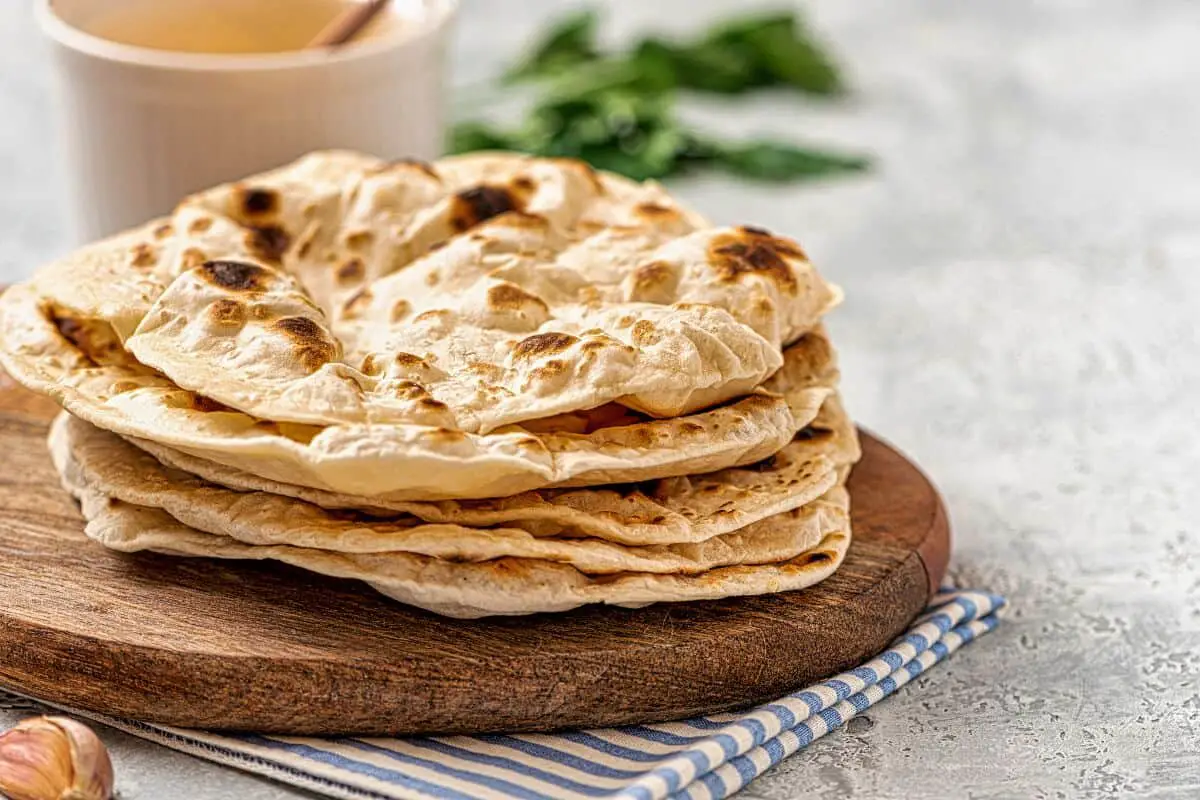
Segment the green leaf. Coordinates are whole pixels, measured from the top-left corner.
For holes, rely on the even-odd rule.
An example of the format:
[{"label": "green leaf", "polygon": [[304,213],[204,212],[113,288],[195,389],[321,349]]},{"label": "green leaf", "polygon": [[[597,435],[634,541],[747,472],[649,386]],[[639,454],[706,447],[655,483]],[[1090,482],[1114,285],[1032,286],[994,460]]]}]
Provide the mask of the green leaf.
[{"label": "green leaf", "polygon": [[641,40],[627,58],[631,65],[639,72],[654,77],[653,83],[662,86],[664,91],[675,88],[679,84],[678,61],[675,47],[669,43],[653,37]]},{"label": "green leaf", "polygon": [[595,46],[595,39],[598,17],[594,10],[582,10],[561,19],[548,30],[527,56],[504,75],[504,82],[510,83],[553,75],[566,68],[600,58]]},{"label": "green leaf", "polygon": [[718,143],[713,140],[690,133],[686,133],[687,139],[679,155],[679,163],[682,168],[689,168],[693,166],[708,165],[721,158],[725,149]]},{"label": "green leaf", "polygon": [[744,41],[770,30],[780,30],[791,31],[796,28],[797,20],[795,13],[791,11],[776,11],[727,19],[716,23],[705,33],[704,40],[710,42],[733,41]]},{"label": "green leaf", "polygon": [[647,39],[640,44],[634,56],[643,64],[655,63],[664,72],[669,70],[674,86],[716,93],[735,94],[746,91],[756,84],[756,56],[741,43],[705,43],[683,46],[678,46],[655,39]]},{"label": "green leaf", "polygon": [[546,99],[535,108],[529,118],[521,138],[527,150],[543,155],[578,157],[600,167],[637,179],[665,176],[675,170],[681,152],[688,144],[688,137],[680,130],[672,113],[669,95],[652,95],[616,90],[582,97]]},{"label": "green leaf", "polygon": [[724,146],[714,159],[717,164],[737,175],[758,180],[781,182],[865,170],[871,165],[868,158],[767,141]]},{"label": "green leaf", "polygon": [[453,154],[482,150],[501,150],[514,149],[515,145],[513,137],[498,129],[479,122],[466,122],[455,125],[451,130],[447,147],[448,151]]},{"label": "green leaf", "polygon": [[753,59],[759,85],[789,85],[806,92],[819,95],[835,95],[844,92],[845,87],[835,61],[822,44],[793,13],[785,12],[727,22],[713,28],[704,39],[705,45],[713,50],[739,48]]},{"label": "green leaf", "polygon": [[606,136],[615,136],[625,129],[660,126],[671,123],[671,96],[666,94],[645,94],[638,91],[616,89],[607,91],[571,96],[549,96],[532,109],[530,118],[540,130],[547,132],[559,132],[581,125],[594,135],[598,125]]},{"label": "green leaf", "polygon": [[786,32],[773,28],[764,30],[753,39],[761,64],[768,73],[779,82],[816,95],[832,96],[844,93],[845,87],[837,67],[823,46],[800,28]]},{"label": "green leaf", "polygon": [[[671,126],[638,131],[637,135],[623,138],[620,143],[621,150],[625,155],[636,158],[639,168],[636,173],[639,180],[666,177],[674,172],[681,153],[687,144],[686,137],[678,128]],[[634,173],[626,171],[627,177],[635,177]]]},{"label": "green leaf", "polygon": [[617,92],[638,94],[648,96],[669,93],[675,86],[675,74],[660,63],[627,58],[608,58],[577,65],[560,71],[548,84],[544,101],[551,102],[572,99],[583,99]]}]

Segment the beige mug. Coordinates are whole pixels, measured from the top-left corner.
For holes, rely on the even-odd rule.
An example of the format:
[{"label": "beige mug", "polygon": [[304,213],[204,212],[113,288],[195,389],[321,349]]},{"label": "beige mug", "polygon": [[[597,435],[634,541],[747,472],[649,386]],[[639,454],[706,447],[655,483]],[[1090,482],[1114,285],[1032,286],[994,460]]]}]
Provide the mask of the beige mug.
[{"label": "beige mug", "polygon": [[81,241],[94,240],[169,212],[180,199],[194,191],[277,166],[315,149],[347,148],[386,158],[434,158],[443,151],[444,46],[457,5],[456,0],[393,0],[386,8],[377,34],[338,48],[255,54],[200,54],[151,49],[114,42],[88,33],[89,15],[123,2],[134,14],[139,4],[167,2],[202,4],[210,13],[219,13],[222,0],[36,0],[39,24],[52,42],[59,78],[65,171],[70,184],[75,231]]}]

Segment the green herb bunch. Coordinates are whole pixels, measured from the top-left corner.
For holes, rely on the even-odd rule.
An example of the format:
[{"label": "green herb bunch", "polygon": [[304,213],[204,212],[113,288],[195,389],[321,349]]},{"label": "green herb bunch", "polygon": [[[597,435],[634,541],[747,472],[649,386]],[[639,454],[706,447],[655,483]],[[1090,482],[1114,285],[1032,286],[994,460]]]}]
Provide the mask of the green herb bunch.
[{"label": "green herb bunch", "polygon": [[833,59],[792,12],[780,12],[718,24],[693,41],[677,42],[655,37],[644,38],[625,53],[603,54],[596,45],[598,15],[584,10],[553,25],[525,59],[504,74],[503,83],[537,82],[542,93],[521,125],[510,130],[478,122],[462,122],[453,129],[450,148],[455,153],[486,149],[513,150],[543,156],[577,157],[599,167],[639,180],[664,178],[700,166],[713,166],[756,180],[786,181],[866,169],[866,158],[775,141],[725,142],[685,128],[675,114],[674,101],[680,90],[735,95],[766,87],[789,87],[812,96],[837,97],[847,90]]}]

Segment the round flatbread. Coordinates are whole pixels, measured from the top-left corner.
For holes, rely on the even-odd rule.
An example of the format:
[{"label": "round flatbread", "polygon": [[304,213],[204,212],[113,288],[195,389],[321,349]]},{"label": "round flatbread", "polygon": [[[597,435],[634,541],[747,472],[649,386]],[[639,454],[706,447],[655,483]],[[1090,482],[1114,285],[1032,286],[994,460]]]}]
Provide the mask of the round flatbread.
[{"label": "round flatbread", "polygon": [[[814,547],[786,561],[774,564],[722,567],[695,575],[625,572],[593,577],[568,565],[527,558],[504,558],[476,563],[457,563],[410,553],[348,554],[287,545],[249,546],[229,537],[200,532],[183,524],[161,509],[135,505],[107,497],[70,470],[64,475],[67,486],[81,501],[88,536],[109,548],[125,552],[151,551],[174,555],[253,560],[275,560],[329,576],[361,580],[393,599],[447,616],[462,618],[564,611],[594,602],[635,608],[658,602],[692,601],[804,589],[826,578],[840,566],[850,542],[850,529],[829,533]],[[846,505],[849,497],[839,487],[826,496],[831,503]]]},{"label": "round flatbread", "polygon": [[783,367],[752,393],[731,403],[684,417],[661,420],[588,411],[523,426],[513,424],[487,434],[469,434],[445,428],[411,424],[348,424],[321,427],[261,420],[184,389],[136,361],[101,328],[63,317],[27,286],[17,286],[0,296],[0,360],[15,379],[32,389],[50,395],[72,413],[98,426],[124,435],[161,443],[187,454],[277,481],[366,497],[383,496],[393,500],[435,500],[505,496],[552,485],[596,485],[702,473],[758,461],[780,450],[816,415],[838,380],[834,350],[820,328],[808,333],[785,351]]},{"label": "round flatbread", "polygon": [[626,484],[569,489],[541,489],[501,498],[423,502],[339,494],[272,480],[195,457],[147,440],[130,439],[165,465],[240,492],[260,492],[296,498],[326,509],[350,509],[381,517],[407,515],[426,522],[459,524],[476,527],[514,526],[538,535],[596,537],[633,545],[697,542],[741,529],[761,520],[805,505],[832,485],[835,476],[844,481],[846,472],[861,456],[857,434],[836,393],[827,398],[817,416],[777,453],[760,462],[713,472]]},{"label": "round flatbread", "polygon": [[[454,524],[426,523],[409,515],[381,518],[345,511],[332,511],[292,498],[260,492],[240,492],[217,486],[166,466],[114,435],[64,414],[53,425],[50,442],[57,468],[107,496],[134,505],[161,508],[178,521],[199,531],[227,536],[245,544],[262,546],[285,545],[344,553],[410,553],[456,562],[483,562],[508,557],[537,559],[571,566],[591,576],[629,572],[696,574],[724,566],[769,563],[788,560],[816,545],[826,534],[846,529],[845,508],[818,495],[803,505],[761,520],[745,528],[699,542],[628,546],[597,538],[565,538],[535,535],[514,527],[477,528]],[[835,471],[828,468],[822,482],[826,491],[834,488]]]}]

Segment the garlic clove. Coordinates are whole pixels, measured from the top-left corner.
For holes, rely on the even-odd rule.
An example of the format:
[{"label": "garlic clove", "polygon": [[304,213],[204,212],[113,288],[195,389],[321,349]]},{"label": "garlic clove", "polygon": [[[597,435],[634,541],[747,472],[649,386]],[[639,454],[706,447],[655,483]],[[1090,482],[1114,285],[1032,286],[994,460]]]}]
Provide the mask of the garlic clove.
[{"label": "garlic clove", "polygon": [[0,735],[0,795],[15,800],[42,800],[61,797],[64,788],[72,785],[74,772],[71,761],[69,743],[58,728],[41,717],[24,721],[11,730]]},{"label": "garlic clove", "polygon": [[54,717],[49,718],[62,730],[69,740],[71,757],[74,768],[74,780],[72,788],[76,795],[63,800],[107,800],[111,797],[114,780],[112,765],[106,748],[93,731],[88,726],[69,718]]},{"label": "garlic clove", "polygon": [[24,720],[12,729],[0,734],[0,795],[11,800],[111,800],[113,780],[112,765],[106,750],[96,735],[84,724],[62,717],[37,717]]}]

